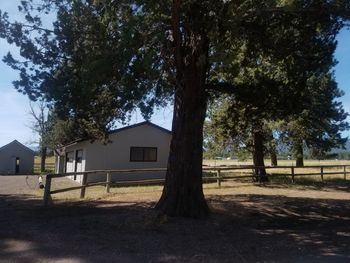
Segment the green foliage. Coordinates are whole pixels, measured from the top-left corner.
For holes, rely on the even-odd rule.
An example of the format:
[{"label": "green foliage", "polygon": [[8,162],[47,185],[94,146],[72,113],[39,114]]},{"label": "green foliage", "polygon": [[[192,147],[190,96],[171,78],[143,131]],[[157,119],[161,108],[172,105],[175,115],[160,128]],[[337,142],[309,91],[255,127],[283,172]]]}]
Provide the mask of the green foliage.
[{"label": "green foliage", "polygon": [[[147,32],[141,16],[137,12],[130,1],[121,1],[117,4],[110,3],[106,6],[89,1],[44,1],[40,4],[36,5],[30,1],[22,1],[21,11],[26,15],[26,24],[18,23],[10,23],[6,14],[1,13],[1,25],[0,36],[7,38],[8,42],[13,43],[20,47],[24,61],[13,58],[10,53],[4,58],[5,62],[13,68],[20,71],[20,80],[14,82],[15,88],[33,100],[41,99],[51,103],[60,119],[74,121],[84,137],[104,139],[108,131],[112,128],[116,121],[126,121],[131,112],[136,108],[140,109],[145,118],[149,118],[155,106],[163,105],[168,100],[166,96],[169,88],[160,68],[159,50],[151,48],[157,42],[146,42],[153,32]],[[52,29],[42,29],[40,15],[44,12],[57,12],[57,19],[54,23]]]},{"label": "green foliage", "polygon": [[228,97],[222,97],[210,105],[209,110],[208,119],[205,124],[205,138],[210,138],[210,143],[207,144],[210,151],[218,148],[223,153],[225,149],[231,149],[231,156],[235,155],[240,159],[244,160],[253,154],[255,150],[254,134],[258,133],[262,135],[264,139],[264,144],[263,154],[271,153],[272,151],[276,151],[277,143],[273,135],[273,130],[271,124],[264,119],[260,118],[259,112],[255,115],[254,115],[258,108],[252,108],[238,101],[229,95]]},{"label": "green foliage", "polygon": [[[3,59],[7,64],[20,72],[20,79],[14,82],[15,88],[29,96],[32,100],[43,99],[53,104],[60,118],[76,122],[83,135],[92,138],[103,138],[116,121],[126,121],[135,108],[139,108],[145,117],[149,118],[155,106],[161,106],[172,99],[175,84],[176,60],[173,53],[174,37],[171,32],[172,14],[171,1],[143,1],[139,0],[107,1],[43,0],[37,4],[30,1],[21,1],[20,9],[26,19],[25,23],[11,22],[6,13],[0,13],[0,36],[20,47],[23,60],[15,59],[10,53]],[[224,90],[235,95],[241,102],[262,115],[273,110],[276,118],[284,113],[281,109],[298,110],[294,102],[304,91],[305,69],[319,69],[321,65],[330,65],[327,54],[333,52],[335,42],[330,40],[328,46],[324,44],[324,40],[333,39],[349,15],[349,3],[334,1],[323,2],[317,1],[200,1],[192,0],[183,2],[180,12],[181,27],[184,33],[181,53],[185,54],[186,44],[190,48],[191,32],[197,31],[198,35],[206,36],[211,47],[207,55],[210,63],[206,86],[208,90]],[[46,13],[53,13],[58,16],[51,28],[43,28],[41,18]],[[315,32],[330,32],[316,38]],[[302,108],[304,102],[296,104]]]},{"label": "green foliage", "polygon": [[[349,128],[345,120],[347,116],[340,103],[335,100],[341,95],[333,78],[331,71],[335,63],[333,56],[336,45],[335,37],[344,23],[341,19],[326,12],[308,12],[295,14],[292,10],[298,9],[301,2],[290,0],[287,4],[290,9],[285,12],[277,12],[274,17],[257,17],[254,23],[256,30],[249,31],[247,37],[238,41],[238,54],[230,65],[221,68],[221,76],[229,78],[236,90],[228,96],[214,100],[211,106],[214,112],[209,114],[211,129],[207,129],[207,133],[216,133],[212,136],[219,145],[223,145],[222,141],[234,144],[236,149],[243,148],[253,152],[254,146],[254,134],[258,132],[264,137],[266,149],[272,150],[276,148],[276,143],[273,135],[278,133],[287,137],[291,145],[295,156],[302,154],[299,141],[306,141],[307,146],[311,148],[314,156],[319,156],[334,147],[345,144],[346,139],[341,138],[341,132]],[[321,3],[310,2],[310,8],[316,8]]]},{"label": "green foliage", "polygon": [[[324,73],[333,62],[332,53],[335,46],[335,35],[350,17],[350,5],[349,1],[279,0],[254,1],[200,0],[173,1],[139,0],[41,0],[38,5],[30,0],[23,0],[21,9],[26,16],[26,24],[11,23],[6,14],[0,12],[0,36],[20,47],[24,61],[13,58],[10,54],[3,60],[20,72],[20,79],[14,82],[16,88],[34,100],[43,99],[53,105],[60,120],[71,121],[78,129],[77,133],[85,137],[104,139],[116,120],[126,121],[132,110],[139,108],[147,119],[155,108],[174,99],[173,140],[171,144],[167,181],[159,207],[166,214],[199,217],[207,214],[208,208],[205,203],[201,185],[201,172],[202,132],[207,100],[213,98],[216,92],[230,94],[239,110],[233,116],[243,116],[253,122],[240,123],[239,131],[250,128],[253,134],[262,133],[267,122],[281,118],[287,112],[298,114],[307,108],[310,98],[307,93],[306,84],[311,77]],[[52,29],[43,29],[39,14],[52,11],[58,14]],[[245,142],[249,134],[240,133]]]},{"label": "green foliage", "polygon": [[350,152],[342,152],[338,153],[338,159],[343,160],[350,160]]},{"label": "green foliage", "polygon": [[338,89],[332,73],[328,73],[310,78],[308,81],[306,90],[309,95],[309,107],[304,109],[300,114],[289,116],[280,127],[286,137],[285,141],[292,145],[292,150],[297,141],[298,142],[304,144],[310,151],[312,157],[317,158],[321,158],[333,148],[344,147],[344,146],[348,138],[342,138],[341,133],[349,128],[349,125],[346,119],[348,115],[344,110],[342,104],[337,99],[344,94]]}]

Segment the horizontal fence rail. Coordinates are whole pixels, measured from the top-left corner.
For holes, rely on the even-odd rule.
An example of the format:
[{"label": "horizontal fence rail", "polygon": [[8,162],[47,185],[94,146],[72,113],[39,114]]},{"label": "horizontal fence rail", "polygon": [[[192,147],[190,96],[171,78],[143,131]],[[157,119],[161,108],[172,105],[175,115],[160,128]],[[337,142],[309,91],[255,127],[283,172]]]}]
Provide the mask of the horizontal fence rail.
[{"label": "horizontal fence rail", "polygon": [[[44,170],[47,172],[45,173],[50,172],[54,172],[55,170],[55,164],[49,163],[51,164],[47,164],[46,163],[45,168]],[[41,165],[37,163],[35,163],[33,169],[34,167],[34,173],[39,174],[41,173]]]},{"label": "horizontal fence rail", "polygon": [[[167,168],[153,168],[151,169],[130,169],[108,170],[96,170],[80,172],[76,172],[52,174],[47,174],[44,192],[44,205],[47,206],[51,200],[51,195],[54,194],[80,189],[80,198],[85,198],[86,188],[96,186],[105,186],[106,193],[110,193],[110,186],[139,185],[163,184],[166,179],[127,180],[112,182],[112,174],[126,174],[142,172],[165,172]],[[286,169],[290,171],[289,173],[285,171],[281,173],[268,174],[268,177],[277,177],[281,176],[285,177],[290,176],[293,184],[297,176],[320,176],[322,183],[324,180],[324,175],[342,175],[345,181],[347,178],[347,169],[350,165],[348,165],[324,165],[314,166],[316,165],[299,167],[293,166],[255,166],[251,165],[227,166],[203,166],[203,171],[205,174],[203,177],[203,182],[217,182],[217,187],[221,187],[222,182],[230,180],[245,179],[249,178],[253,179],[257,179],[259,176],[254,173],[256,169],[274,170],[281,169]],[[55,190],[51,190],[52,179],[77,175],[83,175],[82,181],[82,185]],[[88,183],[88,176],[92,174],[105,174],[107,179],[103,182],[98,182]],[[230,171],[241,171],[242,175],[223,175]],[[308,170],[314,170],[309,173],[298,173],[296,172],[301,169]],[[325,171],[325,169],[341,169],[341,171]],[[320,172],[314,171],[316,168]],[[206,174],[210,173],[210,177]]]}]

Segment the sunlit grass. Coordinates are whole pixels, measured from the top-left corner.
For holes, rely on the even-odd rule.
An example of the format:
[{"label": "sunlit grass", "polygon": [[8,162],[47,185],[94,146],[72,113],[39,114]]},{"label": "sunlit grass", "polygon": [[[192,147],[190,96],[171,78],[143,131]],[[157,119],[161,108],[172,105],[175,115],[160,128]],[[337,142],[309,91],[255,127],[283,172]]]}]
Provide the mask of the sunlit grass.
[{"label": "sunlit grass", "polygon": [[[305,167],[299,168],[294,167],[295,178],[292,184],[291,168],[280,168],[267,168],[266,170],[271,182],[263,185],[272,185],[292,189],[307,186],[314,186],[321,187],[326,184],[339,183],[344,182],[344,172],[343,167],[327,167],[323,169],[324,174],[322,183],[321,174],[309,176],[308,175],[298,176],[298,174],[316,173],[320,173],[320,168],[309,168]],[[110,194],[107,194],[104,186],[97,186],[86,189],[86,195],[87,199],[101,199],[108,198],[115,195],[123,195],[132,193],[138,196],[146,195],[152,193],[160,196],[163,186],[159,185],[151,186],[135,186],[111,187]],[[224,178],[230,176],[249,176],[248,178],[222,181],[222,189],[229,188],[240,188],[244,186],[249,188],[259,184],[253,182],[252,177],[253,169],[243,169],[232,171],[222,171],[221,174]],[[252,165],[252,161],[240,162],[236,160],[205,160],[203,163],[213,165]],[[66,188],[78,185],[76,182],[63,178],[53,179],[52,186],[52,190]],[[54,200],[79,200],[80,190],[75,190],[53,195]],[[350,161],[331,161],[305,160],[305,166],[330,165],[350,165]],[[217,188],[217,183],[215,181],[211,183],[205,183],[203,187],[205,191],[210,191]],[[280,166],[288,166],[293,165],[293,161],[284,160],[279,162]],[[216,176],[216,172],[205,172],[203,176]],[[49,157],[47,164],[54,165],[54,157]],[[336,172],[340,174],[327,175],[326,172]],[[40,157],[36,157],[36,163],[40,165]],[[37,194],[42,196],[43,191],[38,189]],[[350,173],[350,168],[348,168],[347,173]],[[350,174],[348,174],[347,179],[350,179]],[[266,164],[269,163],[267,159]]]},{"label": "sunlit grass", "polygon": [[[46,166],[46,170],[45,173],[50,173],[54,172],[55,161],[55,157],[54,156],[50,156],[46,158],[46,163],[45,161]],[[39,156],[35,156],[34,161],[34,174],[40,174],[40,169],[41,157]]]},{"label": "sunlit grass", "polygon": [[[253,165],[253,160],[249,159],[245,161],[233,160],[204,160],[203,163],[204,165],[217,166],[224,165],[228,166],[233,165]],[[320,165],[350,165],[350,160],[304,160],[304,162],[305,166]],[[295,160],[278,160],[278,165],[281,166],[295,166]],[[270,159],[265,159],[265,165],[268,166],[272,163]]]}]

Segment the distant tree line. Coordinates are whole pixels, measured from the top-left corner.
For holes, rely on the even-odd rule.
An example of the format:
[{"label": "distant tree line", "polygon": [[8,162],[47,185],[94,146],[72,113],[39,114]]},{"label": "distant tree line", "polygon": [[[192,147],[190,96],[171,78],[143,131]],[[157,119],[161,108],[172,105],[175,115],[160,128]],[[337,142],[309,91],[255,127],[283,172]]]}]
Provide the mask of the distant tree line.
[{"label": "distant tree line", "polygon": [[340,153],[336,153],[338,159],[341,160],[350,160],[350,152],[338,152]]},{"label": "distant tree line", "polygon": [[[230,146],[226,146],[226,147],[220,150],[218,146],[216,149],[205,148],[209,143],[204,143],[204,150],[203,159],[208,160],[222,159],[243,161],[252,160],[252,156],[251,152],[241,148],[235,148]],[[306,160],[350,160],[350,151],[341,150],[334,152],[333,151],[325,153],[322,155],[318,155],[316,156],[309,152],[307,147],[304,152],[303,157]],[[267,165],[273,166],[278,164],[278,160],[295,160],[295,156],[293,156],[290,148],[285,145],[280,146],[282,147],[277,146],[276,157],[277,160],[272,160],[274,159],[268,152],[264,152],[264,159],[270,159],[271,163]]]}]

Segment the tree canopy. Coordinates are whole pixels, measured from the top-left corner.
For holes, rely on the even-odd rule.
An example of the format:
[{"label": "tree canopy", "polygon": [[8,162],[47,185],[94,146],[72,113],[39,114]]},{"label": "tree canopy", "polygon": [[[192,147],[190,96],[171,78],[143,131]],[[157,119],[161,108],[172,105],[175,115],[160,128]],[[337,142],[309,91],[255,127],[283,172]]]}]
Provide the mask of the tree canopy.
[{"label": "tree canopy", "polygon": [[[95,138],[102,138],[117,119],[125,120],[132,109],[139,108],[147,118],[154,107],[172,101],[174,105],[173,132],[165,186],[157,208],[164,214],[197,217],[208,215],[209,210],[202,191],[202,161],[203,127],[208,99],[213,91],[239,94],[252,92],[252,98],[263,92],[278,94],[277,104],[289,105],[292,110],[296,106],[288,99],[300,96],[305,90],[305,81],[309,76],[305,72],[306,64],[310,69],[321,68],[323,54],[334,47],[321,46],[323,39],[316,37],[305,43],[299,42],[300,38],[314,37],[314,31],[330,31],[323,37],[333,39],[349,17],[350,3],[344,0],[320,1],[310,0],[226,1],[175,0],[171,1],[114,0],[41,0],[39,6],[30,1],[22,1],[22,10],[26,16],[26,24],[11,22],[6,14],[0,13],[0,36],[20,47],[24,62],[14,58],[9,54],[4,60],[11,66],[20,71],[20,79],[14,83],[16,88],[34,100],[40,97],[55,105],[61,115],[78,123],[83,135]],[[43,29],[39,13],[56,11],[57,17],[52,29]],[[265,68],[271,75],[261,90],[257,85],[265,78]],[[263,99],[263,105],[270,105]],[[304,101],[299,108],[304,109]]]},{"label": "tree canopy", "polygon": [[[9,53],[4,59],[7,64],[20,72],[20,80],[14,81],[14,85],[17,90],[26,94],[33,100],[42,99],[53,104],[59,115],[62,119],[72,119],[78,123],[83,136],[98,139],[103,138],[114,124],[115,120],[125,121],[133,109],[139,108],[145,117],[149,118],[155,105],[162,105],[169,85],[159,78],[157,64],[152,65],[148,62],[157,63],[150,58],[156,55],[153,49],[146,50],[142,43],[145,42],[141,23],[137,23],[137,18],[127,14],[132,13],[132,5],[120,5],[118,9],[112,6],[107,11],[92,1],[68,1],[41,1],[41,5],[37,6],[31,1],[23,1],[20,9],[25,15],[26,23],[10,23],[6,14],[1,13],[1,36],[20,47],[20,53],[24,60],[16,59]],[[52,12],[57,13],[57,19],[51,29],[43,29],[40,16],[44,12]]]},{"label": "tree canopy", "polygon": [[342,137],[341,133],[349,128],[349,123],[345,121],[349,114],[344,111],[342,103],[337,100],[344,94],[337,86],[332,72],[315,77],[310,78],[308,82],[308,87],[310,99],[309,107],[304,109],[299,115],[292,115],[284,119],[280,126],[280,128],[284,137],[284,141],[290,144],[294,155],[296,157],[298,166],[303,166],[303,149],[304,145],[308,148],[313,156],[319,158],[324,157],[326,153],[330,151],[334,148],[343,147],[348,139]]}]

